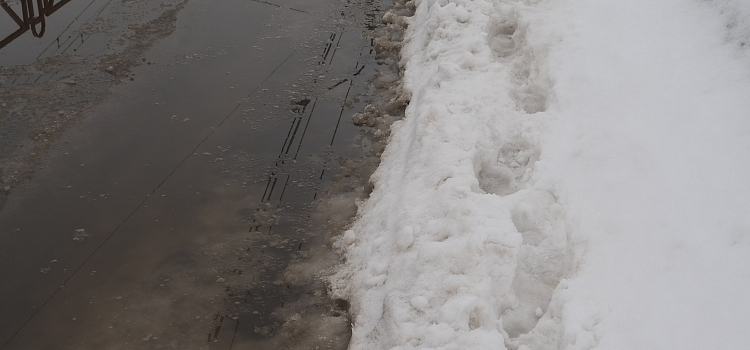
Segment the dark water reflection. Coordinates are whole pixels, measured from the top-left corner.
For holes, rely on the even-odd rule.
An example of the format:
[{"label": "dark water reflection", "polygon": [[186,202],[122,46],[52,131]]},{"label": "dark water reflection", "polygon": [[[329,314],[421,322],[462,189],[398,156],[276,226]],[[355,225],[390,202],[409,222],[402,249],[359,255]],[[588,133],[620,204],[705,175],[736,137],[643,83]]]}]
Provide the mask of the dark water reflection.
[{"label": "dark water reflection", "polygon": [[[350,123],[350,116],[362,108],[369,93],[365,83],[376,73],[370,38],[363,35],[368,20],[381,4],[366,2],[345,4],[331,0],[265,2],[232,0],[223,2],[192,0],[180,12],[175,33],[159,42],[143,59],[155,64],[132,68],[139,79],[115,88],[113,95],[89,113],[89,118],[56,142],[47,164],[27,185],[12,192],[0,214],[0,345],[3,349],[270,348],[345,348],[349,323],[345,304],[326,301],[325,285],[306,274],[284,276],[288,263],[312,258],[326,242],[324,232],[332,216],[354,210],[353,197],[321,216],[318,202],[333,182],[342,157],[353,158],[364,154],[356,144],[361,130]],[[25,54],[19,54],[6,61],[24,60]],[[23,37],[7,47],[22,45]]]}]

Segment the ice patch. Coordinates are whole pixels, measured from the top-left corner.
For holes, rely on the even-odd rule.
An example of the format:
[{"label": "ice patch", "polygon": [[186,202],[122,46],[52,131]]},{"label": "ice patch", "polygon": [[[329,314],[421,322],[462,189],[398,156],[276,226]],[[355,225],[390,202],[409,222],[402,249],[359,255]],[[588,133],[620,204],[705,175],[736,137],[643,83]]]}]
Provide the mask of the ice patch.
[{"label": "ice patch", "polygon": [[83,241],[88,238],[91,237],[91,234],[88,234],[85,229],[76,229],[74,232],[72,239],[74,241]]},{"label": "ice patch", "polygon": [[342,238],[344,245],[348,246],[355,242],[356,237],[354,231],[352,230],[347,230]]}]

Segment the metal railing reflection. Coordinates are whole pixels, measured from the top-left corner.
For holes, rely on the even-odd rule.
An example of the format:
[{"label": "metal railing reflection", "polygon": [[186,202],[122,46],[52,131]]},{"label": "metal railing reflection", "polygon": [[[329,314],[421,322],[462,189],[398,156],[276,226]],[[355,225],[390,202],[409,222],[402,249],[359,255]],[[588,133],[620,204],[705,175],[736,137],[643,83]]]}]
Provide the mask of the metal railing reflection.
[{"label": "metal railing reflection", "polygon": [[40,38],[44,35],[46,27],[45,17],[49,16],[71,1],[72,0],[62,0],[55,2],[55,0],[20,0],[21,6],[21,13],[20,17],[12,7],[6,3],[6,0],[0,0],[0,6],[14,22],[18,25],[19,29],[9,35],[0,42],[0,50],[14,40],[30,30],[35,37]]}]

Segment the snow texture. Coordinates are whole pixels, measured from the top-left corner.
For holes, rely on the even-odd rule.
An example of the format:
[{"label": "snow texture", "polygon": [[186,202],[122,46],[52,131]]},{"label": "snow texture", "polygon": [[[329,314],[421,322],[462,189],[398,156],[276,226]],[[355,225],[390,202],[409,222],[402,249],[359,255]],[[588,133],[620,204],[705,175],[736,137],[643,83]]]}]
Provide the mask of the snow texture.
[{"label": "snow texture", "polygon": [[744,1],[652,0],[417,0],[415,14],[409,18],[402,54],[404,89],[411,97],[404,119],[395,123],[380,166],[371,179],[375,191],[360,207],[359,218],[342,239],[346,262],[333,282],[334,292],[350,299],[354,325],[350,349],[750,349],[750,110],[750,56],[746,42],[750,36],[750,5]]}]

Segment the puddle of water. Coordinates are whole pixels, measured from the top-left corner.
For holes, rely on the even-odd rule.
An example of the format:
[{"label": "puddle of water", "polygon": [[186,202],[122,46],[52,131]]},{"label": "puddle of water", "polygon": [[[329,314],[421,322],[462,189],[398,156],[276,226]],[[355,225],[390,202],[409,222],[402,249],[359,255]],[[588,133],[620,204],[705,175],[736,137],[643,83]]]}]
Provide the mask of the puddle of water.
[{"label": "puddle of water", "polygon": [[[0,141],[0,186],[4,190],[0,197],[0,206],[6,194],[18,185],[28,181],[43,163],[54,142],[72,125],[84,118],[87,111],[109,96],[112,87],[136,78],[130,71],[133,66],[150,63],[142,60],[142,56],[158,39],[172,33],[176,15],[184,4],[178,0],[166,0],[158,3],[144,0],[110,1],[99,6],[97,1],[90,2],[88,8],[77,8],[82,1],[66,3],[48,18],[55,16],[72,22],[64,29],[86,36],[85,45],[74,51],[63,53],[56,49],[38,48],[32,43],[25,47],[9,45],[0,50]],[[92,9],[97,10],[90,16],[84,16]],[[71,8],[79,12],[71,13],[65,12]],[[12,65],[21,61],[29,63],[22,65]],[[75,25],[80,18],[85,22]],[[15,60],[25,54],[25,59]]]},{"label": "puddle of water", "polygon": [[[7,44],[0,49],[0,65],[22,65],[31,64],[38,59],[65,54],[83,56],[94,53],[102,53],[107,49],[106,45],[113,35],[129,23],[127,16],[112,16],[118,12],[130,12],[128,16],[149,16],[149,9],[144,7],[142,1],[117,3],[112,0],[55,0],[52,7],[55,11],[47,15],[43,16],[45,29],[40,38],[36,37],[30,29],[19,35],[12,35],[20,29],[7,11],[0,11],[0,38]],[[19,17],[23,17],[21,1],[6,0],[7,7]],[[32,2],[34,6],[34,12],[38,17],[38,7],[37,2]],[[36,24],[37,31],[41,30],[41,24]]]},{"label": "puddle of water", "polygon": [[[64,349],[201,348],[277,348],[301,342],[307,347],[345,349],[349,330],[345,304],[328,302],[324,283],[310,275],[317,270],[312,261],[299,274],[283,275],[290,261],[306,261],[327,243],[326,231],[341,227],[353,214],[355,197],[347,197],[325,215],[316,214],[317,200],[336,181],[342,157],[360,157],[363,151],[354,146],[361,130],[350,122],[353,113],[362,109],[366,83],[375,71],[371,40],[362,37],[362,10],[384,5],[365,1],[342,10],[335,1],[280,2],[275,6],[262,2],[229,1],[220,3],[195,0],[180,13],[179,29],[144,57],[155,64],[135,68],[136,82],[116,88],[113,98],[89,113],[92,118],[62,139],[45,169],[28,185],[15,191],[0,214],[0,270],[0,298],[5,306],[0,317],[0,346],[9,349],[48,348]],[[336,21],[340,12],[352,16],[347,21]]]}]

